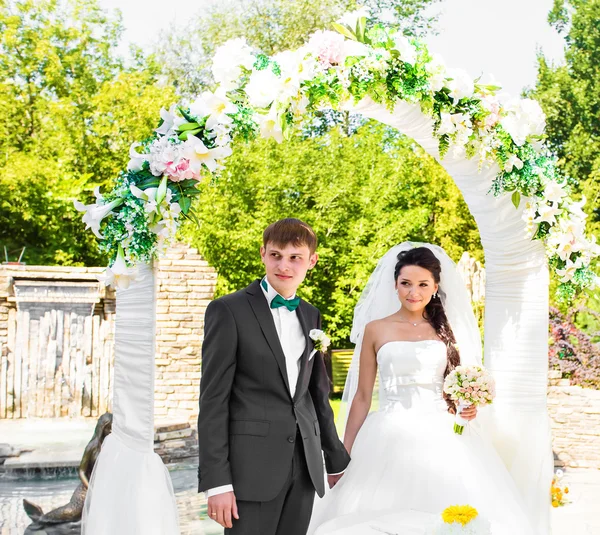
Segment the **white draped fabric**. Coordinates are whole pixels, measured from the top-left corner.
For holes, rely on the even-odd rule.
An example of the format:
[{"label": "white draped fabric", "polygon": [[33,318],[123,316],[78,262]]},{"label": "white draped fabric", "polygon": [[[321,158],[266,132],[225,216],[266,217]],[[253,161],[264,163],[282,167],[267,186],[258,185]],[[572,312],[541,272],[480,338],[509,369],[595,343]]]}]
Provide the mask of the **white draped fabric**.
[{"label": "white draped fabric", "polygon": [[526,237],[525,222],[521,219],[522,211],[514,208],[509,194],[498,198],[487,193],[500,169],[496,166],[479,171],[477,161],[453,156],[451,151],[440,161],[437,139],[433,135],[433,120],[422,113],[418,105],[398,102],[393,112],[367,98],[351,110],[393,127],[412,138],[441,163],[460,189],[471,212],[477,223],[485,253],[486,287],[484,364],[493,374],[497,383],[497,397],[486,423],[492,434],[495,446],[520,490],[524,503],[540,533],[550,533],[550,507],[549,492],[553,469],[549,420],[546,406],[548,338],[548,291],[549,277],[543,245]]},{"label": "white draped fabric", "polygon": [[160,457],[153,451],[154,433],[154,385],[155,363],[156,307],[155,273],[150,265],[139,265],[139,279],[128,290],[117,290],[114,379],[113,386],[113,417],[112,432],[105,440],[92,474],[83,514],[82,535],[179,535],[176,504],[170,476]]}]

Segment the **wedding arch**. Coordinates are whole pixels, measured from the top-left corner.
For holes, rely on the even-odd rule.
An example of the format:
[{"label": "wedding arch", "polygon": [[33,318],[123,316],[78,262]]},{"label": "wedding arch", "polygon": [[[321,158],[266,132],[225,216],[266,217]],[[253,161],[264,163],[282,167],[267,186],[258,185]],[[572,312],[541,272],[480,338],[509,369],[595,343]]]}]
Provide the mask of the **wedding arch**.
[{"label": "wedding arch", "polygon": [[[98,460],[86,506],[86,535],[109,534],[109,521],[98,522],[99,515],[128,520],[133,528],[144,524],[144,533],[176,533],[177,517],[169,481],[160,459],[152,452],[153,426],[155,301],[152,262],[174,238],[182,217],[194,218],[193,205],[199,182],[223,171],[234,140],[251,140],[259,136],[282,142],[308,113],[320,109],[350,110],[386,124],[411,137],[440,162],[459,187],[479,228],[486,264],[485,363],[496,379],[498,393],[490,419],[495,443],[541,533],[549,531],[549,492],[553,462],[546,404],[549,266],[562,281],[557,292],[566,300],[579,291],[593,288],[600,280],[590,269],[591,260],[600,254],[600,247],[585,233],[584,201],[574,202],[568,181],[557,173],[555,160],[544,143],[545,116],[536,101],[528,99],[499,100],[497,87],[480,84],[462,71],[449,69],[420,42],[405,37],[401,32],[371,22],[364,11],[346,14],[330,31],[316,31],[302,48],[270,57],[256,52],[242,39],[233,39],[216,50],[212,70],[218,87],[189,104],[161,110],[161,122],[150,139],[131,145],[129,167],[120,174],[112,190],[103,196],[96,190],[97,203],[86,206],[76,203],[88,228],[98,236],[101,248],[113,259],[106,272],[105,283],[118,286],[113,432]],[[126,493],[121,485],[123,470],[134,478]],[[142,505],[134,494],[142,489],[152,506]],[[98,503],[111,504],[111,511],[101,511]],[[147,518],[162,518],[160,526]]]}]

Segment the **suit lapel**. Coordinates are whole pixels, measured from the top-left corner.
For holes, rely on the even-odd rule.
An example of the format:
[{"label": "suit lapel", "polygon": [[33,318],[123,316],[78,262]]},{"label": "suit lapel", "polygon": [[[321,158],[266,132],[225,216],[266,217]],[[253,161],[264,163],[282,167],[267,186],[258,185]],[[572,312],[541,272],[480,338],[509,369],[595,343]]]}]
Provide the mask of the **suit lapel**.
[{"label": "suit lapel", "polygon": [[285,357],[275,326],[272,314],[267,301],[260,286],[258,279],[247,288],[248,299],[264,335],[270,347],[278,365],[283,379],[286,385],[288,393],[290,389],[288,378]]},{"label": "suit lapel", "polygon": [[309,336],[309,330],[306,313],[303,309],[304,302],[300,301],[299,307],[295,310],[306,340],[305,349],[301,357],[301,364],[296,387],[294,398],[298,397],[302,388],[308,360],[308,356],[312,350],[312,342]]}]

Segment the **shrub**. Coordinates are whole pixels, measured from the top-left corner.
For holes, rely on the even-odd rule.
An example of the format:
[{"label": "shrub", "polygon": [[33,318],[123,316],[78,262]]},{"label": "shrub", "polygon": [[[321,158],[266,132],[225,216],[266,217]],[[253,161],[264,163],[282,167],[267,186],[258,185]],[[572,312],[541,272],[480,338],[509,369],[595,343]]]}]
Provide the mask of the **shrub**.
[{"label": "shrub", "polygon": [[558,309],[551,307],[550,314],[549,368],[560,371],[563,378],[570,379],[571,384],[589,388],[600,389],[600,343],[592,343],[592,337],[581,330],[575,324],[575,316],[582,310],[575,309],[565,314],[561,313]]}]

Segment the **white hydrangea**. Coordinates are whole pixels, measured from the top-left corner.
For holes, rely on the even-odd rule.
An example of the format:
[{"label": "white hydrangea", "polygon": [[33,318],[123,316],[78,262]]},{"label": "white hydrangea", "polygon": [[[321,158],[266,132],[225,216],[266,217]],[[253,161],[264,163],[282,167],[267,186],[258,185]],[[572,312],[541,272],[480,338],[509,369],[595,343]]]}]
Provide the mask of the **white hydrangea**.
[{"label": "white hydrangea", "polygon": [[447,77],[448,79],[446,85],[450,90],[450,95],[453,99],[455,104],[462,98],[470,98],[473,96],[475,88],[473,79],[469,76],[467,72],[461,69],[452,69],[447,71]]},{"label": "white hydrangea", "polygon": [[245,90],[250,105],[257,108],[267,108],[274,101],[278,98],[281,90],[281,79],[269,69],[258,71],[254,71],[251,75]]},{"label": "white hydrangea", "polygon": [[216,49],[212,66],[212,71],[215,81],[220,84],[221,88],[225,90],[232,89],[242,73],[241,68],[251,69],[256,60],[249,45],[244,38],[236,38],[228,41]]},{"label": "white hydrangea", "polygon": [[531,99],[512,99],[505,106],[505,113],[500,122],[503,127],[511,136],[516,145],[521,146],[526,142],[529,136],[539,136],[543,135],[545,128],[545,116],[538,102]]}]

